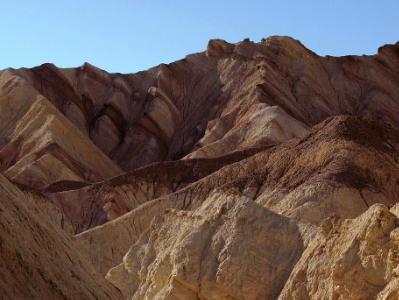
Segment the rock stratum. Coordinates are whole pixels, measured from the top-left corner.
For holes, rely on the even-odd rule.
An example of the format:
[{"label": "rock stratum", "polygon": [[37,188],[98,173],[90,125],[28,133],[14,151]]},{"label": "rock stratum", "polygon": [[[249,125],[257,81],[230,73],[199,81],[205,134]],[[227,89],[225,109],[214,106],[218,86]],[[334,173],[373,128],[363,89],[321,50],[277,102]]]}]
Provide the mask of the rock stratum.
[{"label": "rock stratum", "polygon": [[372,56],[321,57],[290,37],[273,36],[256,43],[246,39],[234,45],[218,39],[209,41],[206,51],[190,55],[181,60],[133,74],[111,74],[87,63],[77,68],[59,68],[49,63],[33,68],[0,70],[0,287],[2,299],[243,299],[309,300],[314,299],[399,299],[399,125],[399,43],[383,46]]}]

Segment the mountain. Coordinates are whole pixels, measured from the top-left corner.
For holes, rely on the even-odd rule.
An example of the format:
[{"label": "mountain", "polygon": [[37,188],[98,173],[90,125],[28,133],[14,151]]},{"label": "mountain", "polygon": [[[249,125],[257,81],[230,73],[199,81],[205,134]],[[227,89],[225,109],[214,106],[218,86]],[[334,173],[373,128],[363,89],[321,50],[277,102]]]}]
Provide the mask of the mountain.
[{"label": "mountain", "polygon": [[348,299],[399,299],[399,204],[399,43],[383,46],[372,56],[321,57],[290,37],[273,36],[256,43],[246,39],[236,44],[217,39],[209,41],[206,51],[190,55],[181,60],[133,74],[111,74],[87,63],[80,67],[63,69],[50,64],[29,68],[0,70],[0,251],[3,264],[0,285],[4,299]]}]

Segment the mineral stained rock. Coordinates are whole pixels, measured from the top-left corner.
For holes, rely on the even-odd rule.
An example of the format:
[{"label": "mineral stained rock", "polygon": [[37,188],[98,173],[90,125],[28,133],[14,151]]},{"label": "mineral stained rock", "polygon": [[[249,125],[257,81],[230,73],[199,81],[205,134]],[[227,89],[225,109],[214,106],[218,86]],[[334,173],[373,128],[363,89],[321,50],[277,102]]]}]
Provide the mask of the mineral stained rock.
[{"label": "mineral stained rock", "polygon": [[383,46],[372,56],[321,57],[290,37],[273,36],[256,43],[248,39],[232,44],[220,39],[210,40],[205,52],[189,55],[182,60],[133,74],[111,74],[87,63],[77,68],[62,69],[50,64],[30,68],[0,70],[0,287],[3,299],[276,299],[284,300],[335,299],[399,299],[399,80],[399,43]]}]

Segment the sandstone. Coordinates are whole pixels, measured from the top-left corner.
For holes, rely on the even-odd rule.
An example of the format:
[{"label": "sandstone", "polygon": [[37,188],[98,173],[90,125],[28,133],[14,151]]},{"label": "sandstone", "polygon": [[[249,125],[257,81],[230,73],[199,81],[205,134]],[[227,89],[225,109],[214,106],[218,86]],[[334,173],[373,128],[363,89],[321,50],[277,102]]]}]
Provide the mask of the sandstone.
[{"label": "sandstone", "polygon": [[[335,225],[327,236],[320,236],[314,239],[304,252],[296,265],[281,294],[278,299],[374,299],[397,275],[395,270],[398,264],[398,259],[397,255],[398,247],[397,237],[399,230],[397,226],[398,220],[385,206],[376,204],[370,207],[366,212],[355,219],[342,221]],[[393,296],[395,292],[391,291],[391,286],[380,294]]]},{"label": "sandstone", "polygon": [[398,270],[399,128],[399,43],[380,47],[377,54],[369,56],[321,57],[291,37],[271,36],[258,43],[247,39],[234,44],[218,39],[209,41],[206,51],[189,55],[178,61],[133,74],[108,73],[88,63],[76,68],[59,68],[51,63],[34,68],[6,69],[0,72],[0,212],[1,292],[4,299],[357,299],[397,299],[399,294]]},{"label": "sandstone", "polygon": [[255,204],[249,198],[225,194],[215,194],[205,201],[202,206],[192,212],[170,211],[153,221],[148,230],[130,249],[125,256],[122,264],[109,271],[107,278],[122,290],[127,298],[136,299],[262,299],[275,298],[295,263],[301,250],[302,245],[299,232],[295,224],[284,218],[270,212]]},{"label": "sandstone", "polygon": [[0,174],[0,210],[1,214],[0,223],[1,228],[0,232],[1,242],[0,252],[1,268],[1,274],[0,287],[3,299],[120,299],[120,293],[103,279],[87,261],[83,254],[75,251],[72,240],[62,230],[58,229],[43,211],[31,209],[38,205]]},{"label": "sandstone", "polygon": [[[235,136],[238,131],[245,131],[252,114],[256,114],[256,108],[263,109],[262,105],[277,107],[289,116],[309,127],[314,125],[333,115],[348,114],[382,120],[398,127],[396,116],[399,110],[396,99],[398,94],[396,82],[397,44],[382,47],[377,55],[358,57],[321,57],[306,48],[298,41],[288,37],[272,36],[258,43],[247,40],[234,44],[219,40],[210,40],[207,52],[191,55],[184,59],[167,65],[163,64],[144,72],[133,74],[110,74],[87,63],[79,68],[61,69],[49,63],[33,69],[6,70],[1,73],[3,85],[4,100],[1,109],[6,112],[7,99],[13,99],[13,108],[23,103],[25,109],[16,109],[18,114],[11,118],[19,119],[37,95],[42,95],[55,105],[73,124],[92,139],[97,146],[127,171],[153,162],[184,157],[199,148],[210,146],[209,156],[219,147],[210,144],[231,135]],[[206,127],[211,130],[215,121],[222,126],[218,139],[202,139]],[[267,126],[269,117],[260,118],[255,122],[261,126]],[[231,149],[223,149],[227,143],[222,140],[218,151],[228,153]],[[147,112],[151,113],[149,117],[143,114]],[[370,85],[376,89],[367,89]],[[212,59],[215,54],[219,59]]]},{"label": "sandstone", "polygon": [[[77,236],[77,243],[91,254],[92,264],[101,266],[99,271],[103,273],[107,268],[119,263],[131,245],[135,243],[150,225],[153,218],[162,215],[165,209],[174,208],[189,210],[196,210],[215,189],[228,190],[232,188],[238,189],[239,193],[251,196],[253,200],[269,210],[292,219],[307,226],[318,226],[327,218],[333,215],[340,219],[354,218],[364,212],[374,203],[384,203],[391,206],[399,192],[398,186],[394,180],[399,172],[398,166],[394,162],[395,152],[388,146],[383,146],[382,140],[387,139],[391,145],[397,145],[396,133],[390,129],[380,128],[375,124],[352,117],[337,117],[327,121],[311,130],[307,136],[295,139],[276,147],[268,148],[238,162],[229,164],[202,178],[178,190],[150,198],[119,218],[84,232]],[[368,133],[369,140],[360,138],[361,132]],[[114,238],[107,239],[112,233]]]},{"label": "sandstone", "polygon": [[215,125],[206,132],[203,138],[197,143],[201,145],[207,144],[188,155],[185,158],[214,157],[221,156],[227,152],[269,145],[275,145],[292,138],[304,135],[307,131],[308,127],[304,124],[294,119],[278,107],[268,106],[264,104],[258,104],[251,108],[249,112],[244,115],[240,123],[226,133],[220,135],[218,139],[212,143],[208,141],[219,132],[223,132],[223,122],[215,122]]},{"label": "sandstone", "polygon": [[114,176],[121,173],[121,169],[107,157],[84,135],[76,128],[45,99],[39,97],[31,106],[24,116],[15,123],[7,138],[8,142],[0,151],[0,156],[6,176],[22,184],[36,188],[41,189],[55,182],[64,180],[87,181],[93,181]]}]

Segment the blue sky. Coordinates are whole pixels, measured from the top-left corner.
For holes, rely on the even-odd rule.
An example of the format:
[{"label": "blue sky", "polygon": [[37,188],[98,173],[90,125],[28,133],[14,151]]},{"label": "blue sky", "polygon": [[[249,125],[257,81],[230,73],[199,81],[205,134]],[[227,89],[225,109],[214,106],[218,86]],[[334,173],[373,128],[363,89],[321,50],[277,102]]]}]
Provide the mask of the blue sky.
[{"label": "blue sky", "polygon": [[0,0],[0,68],[25,66],[31,67],[48,61],[62,67],[78,66],[86,61],[112,72],[132,72],[145,69],[163,62],[167,63],[181,58],[190,53],[204,50],[209,39],[218,37],[234,43],[247,37],[257,41],[269,35],[289,35],[300,40],[309,48],[321,55],[374,54],[380,45],[399,41],[399,0],[325,0],[311,1],[303,0],[289,1],[223,0],[219,1],[147,0],[137,1],[129,0]]}]

